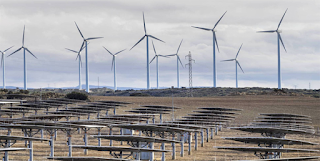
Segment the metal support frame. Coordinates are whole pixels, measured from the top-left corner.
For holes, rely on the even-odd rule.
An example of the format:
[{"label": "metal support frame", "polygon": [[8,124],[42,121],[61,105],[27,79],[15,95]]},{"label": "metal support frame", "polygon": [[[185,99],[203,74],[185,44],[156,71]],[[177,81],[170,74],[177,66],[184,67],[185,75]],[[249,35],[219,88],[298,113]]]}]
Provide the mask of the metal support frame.
[{"label": "metal support frame", "polygon": [[192,134],[190,131],[188,134],[188,155],[191,155],[191,150],[192,150],[191,146]]},{"label": "metal support frame", "polygon": [[195,141],[195,150],[198,150],[198,132],[196,132],[194,133]]},{"label": "metal support frame", "polygon": [[201,139],[201,147],[205,146],[204,145],[204,132],[202,128],[200,133]]},{"label": "metal support frame", "polygon": [[[175,160],[176,158],[176,146],[174,142],[172,144],[172,160]],[[173,132],[172,136],[172,140],[175,140],[175,135]]]}]

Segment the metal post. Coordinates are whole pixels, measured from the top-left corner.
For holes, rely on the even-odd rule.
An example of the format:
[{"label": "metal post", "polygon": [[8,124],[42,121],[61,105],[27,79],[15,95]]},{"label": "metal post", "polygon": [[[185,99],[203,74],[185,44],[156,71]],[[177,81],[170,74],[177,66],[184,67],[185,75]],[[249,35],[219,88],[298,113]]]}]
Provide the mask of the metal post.
[{"label": "metal post", "polygon": [[162,125],[163,121],[163,119],[162,121],[163,117],[161,112],[160,114],[160,122]]},{"label": "metal post", "polygon": [[[112,128],[110,128],[110,132],[109,135],[113,135],[112,130]],[[113,146],[113,142],[114,141],[110,140],[110,146]]]},{"label": "metal post", "polygon": [[115,106],[113,113],[115,116],[116,114],[116,108]]},{"label": "metal post", "polygon": [[[9,158],[8,151],[5,151],[4,161],[9,161]],[[10,146],[10,142],[11,144],[10,140],[7,140],[6,147],[7,148],[11,147]],[[11,134],[11,129],[8,129],[8,134],[6,135],[10,136]]]},{"label": "metal post", "polygon": [[218,126],[216,126],[215,129],[215,135],[218,135]]},{"label": "metal post", "polygon": [[[175,160],[176,158],[176,147],[174,141],[172,144],[172,160]],[[172,139],[173,140],[175,140],[175,134],[173,134]]]},{"label": "metal post", "polygon": [[182,133],[181,142],[181,149],[180,156],[183,157],[184,157],[184,136]]},{"label": "metal post", "polygon": [[[120,135],[123,135],[123,130],[124,129],[120,128]],[[120,141],[120,145],[123,145],[123,143],[124,142]],[[131,135],[133,133],[131,130]]]},{"label": "metal post", "polygon": [[[101,138],[98,138],[98,146],[101,146]],[[98,136],[102,135],[101,134],[101,128],[98,128]]]},{"label": "metal post", "polygon": [[29,154],[29,161],[33,161],[33,143],[30,139],[29,144],[29,149],[30,147]]},{"label": "metal post", "polygon": [[[149,152],[151,153],[150,157],[150,161],[153,161],[154,159],[154,152]],[[152,141],[150,144],[150,149],[154,149],[154,144]],[[150,137],[153,137],[153,132],[151,131]]]},{"label": "metal post", "polygon": [[198,148],[198,135],[197,137],[198,132],[195,132],[194,137],[195,135],[195,150],[199,149]]},{"label": "metal post", "polygon": [[214,128],[210,128],[211,130],[211,139],[213,139],[214,134],[213,129]]},{"label": "metal post", "polygon": [[68,156],[71,157],[72,155],[72,138],[71,134],[68,134],[68,147],[69,145],[68,149],[69,147],[69,152]]},{"label": "metal post", "polygon": [[192,135],[190,131],[188,134],[188,155],[191,155],[191,149],[192,151],[191,146]]},{"label": "metal post", "polygon": [[[162,154],[161,161],[165,161],[165,152],[162,152]],[[161,150],[165,150],[165,143],[162,143],[161,146]]]},{"label": "metal post", "polygon": [[41,139],[43,139],[44,138],[43,133],[43,129],[40,130],[41,135]]},{"label": "metal post", "polygon": [[201,147],[205,146],[204,145],[204,132],[202,128],[200,133],[201,139]]},{"label": "metal post", "polygon": [[54,133],[51,133],[51,136],[50,141],[51,139],[50,144],[50,148],[51,154],[50,152],[50,157],[54,157]]},{"label": "metal post", "polygon": [[[87,130],[87,128],[84,128],[84,141],[86,147],[88,144]],[[88,155],[88,149],[84,149],[84,154],[87,155]]]},{"label": "metal post", "polygon": [[[79,129],[77,130],[79,135],[81,132],[81,128],[77,128]],[[80,115],[78,118],[78,121],[80,121]]]},{"label": "metal post", "polygon": [[[136,160],[140,160],[141,152],[140,151],[136,153]],[[138,143],[138,148],[142,147],[141,146],[141,143],[139,141]]]},{"label": "metal post", "polygon": [[207,128],[206,131],[206,142],[209,142],[209,128]]}]

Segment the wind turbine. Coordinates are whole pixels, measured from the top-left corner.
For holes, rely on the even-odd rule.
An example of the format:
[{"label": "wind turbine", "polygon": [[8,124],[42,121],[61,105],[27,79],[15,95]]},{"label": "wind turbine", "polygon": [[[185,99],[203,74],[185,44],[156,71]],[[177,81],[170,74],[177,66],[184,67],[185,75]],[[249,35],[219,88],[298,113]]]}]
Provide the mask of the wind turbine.
[{"label": "wind turbine", "polygon": [[26,62],[26,51],[30,53],[31,55],[37,59],[37,57],[32,53],[31,52],[29,49],[24,46],[24,41],[25,29],[25,25],[24,27],[23,34],[22,43],[22,47],[21,47],[9,55],[6,57],[8,57],[21,50],[22,48],[23,50],[24,66],[24,90],[27,90],[27,74],[26,67],[27,69]]},{"label": "wind turbine", "polygon": [[76,22],[75,23],[75,24],[80,34],[83,39],[83,42],[81,46],[82,49],[84,45],[85,47],[85,53],[86,51],[85,55],[86,65],[85,63],[86,67],[86,92],[90,93],[89,92],[89,71],[88,56],[88,47],[87,49],[88,41],[90,40],[102,38],[104,37],[97,37],[85,38],[81,32]]},{"label": "wind turbine", "polygon": [[165,42],[151,35],[148,35],[146,29],[144,14],[143,12],[143,17],[144,29],[145,35],[133,46],[130,50],[132,49],[138,44],[145,38],[146,38],[146,42],[147,58],[147,89],[150,89],[150,74],[149,59],[149,48],[148,41],[149,37],[162,42]]},{"label": "wind turbine", "polygon": [[4,56],[6,51],[7,51],[13,47],[12,45],[11,47],[10,47],[3,51],[0,51],[2,53],[1,62],[1,66],[3,69],[3,89],[6,89],[5,82],[5,57]]},{"label": "wind turbine", "polygon": [[181,65],[183,68],[183,65],[180,58],[178,54],[180,47],[183,41],[183,39],[182,39],[177,50],[176,54],[168,55],[166,56],[177,56],[177,88],[180,88],[179,82],[180,84],[179,74],[180,76],[179,71],[179,61]]},{"label": "wind turbine", "polygon": [[79,56],[79,90],[83,89],[82,88],[81,79],[81,70],[82,64],[81,55],[81,51],[86,47],[82,47],[78,52],[77,51],[66,48],[65,49],[75,53],[77,53],[77,54],[76,61],[78,58]]},{"label": "wind turbine", "polygon": [[154,46],[153,41],[152,42],[152,43],[155,55],[151,61],[150,60],[150,65],[155,58],[156,60],[156,64],[157,78],[157,89],[159,89],[159,72],[158,61],[158,57],[161,56],[159,57],[164,57],[168,58],[169,57],[165,55],[158,55],[156,52],[156,50]]},{"label": "wind turbine", "polygon": [[281,19],[276,30],[260,31],[257,32],[261,32],[272,33],[276,32],[277,34],[277,41],[278,49],[277,47],[278,51],[278,89],[281,89],[281,69],[280,54],[280,40],[281,42],[281,43],[285,51],[287,52],[282,39],[280,33],[281,33],[281,29],[280,31],[279,28],[284,17],[288,9],[287,8]]},{"label": "wind turbine", "polygon": [[113,69],[114,73],[114,91],[118,90],[117,89],[116,74],[116,59],[115,59],[117,55],[127,49],[124,49],[114,54],[112,53],[107,49],[103,46],[104,49],[110,53],[108,54],[111,54],[113,56],[111,70]]},{"label": "wind turbine", "polygon": [[211,29],[207,28],[199,27],[192,26],[192,27],[197,28],[202,30],[211,31],[213,35],[213,87],[216,87],[217,76],[216,69],[216,60],[215,49],[215,45],[217,46],[218,52],[220,52],[219,49],[217,41],[216,34],[215,35],[216,30],[215,29],[218,24],[226,13],[228,11],[226,11],[216,23],[215,26]]},{"label": "wind turbine", "polygon": [[222,60],[225,61],[235,61],[235,65],[236,69],[235,67],[236,71],[236,88],[238,88],[238,79],[237,70],[237,66],[239,66],[243,73],[244,73],[244,72],[238,60],[237,59],[239,53],[241,49],[243,44],[242,43],[236,55],[235,59]]}]

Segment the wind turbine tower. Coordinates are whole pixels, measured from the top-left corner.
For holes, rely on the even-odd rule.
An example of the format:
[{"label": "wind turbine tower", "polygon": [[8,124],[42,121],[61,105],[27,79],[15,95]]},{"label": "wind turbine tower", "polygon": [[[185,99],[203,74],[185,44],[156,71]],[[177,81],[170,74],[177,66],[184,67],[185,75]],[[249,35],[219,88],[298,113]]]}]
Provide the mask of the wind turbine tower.
[{"label": "wind turbine tower", "polygon": [[143,17],[144,29],[145,35],[133,46],[130,50],[132,49],[138,44],[145,38],[146,38],[146,47],[147,53],[146,51],[147,55],[147,89],[150,89],[150,74],[149,59],[149,48],[148,41],[149,37],[162,42],[165,42],[151,35],[148,35],[146,29],[144,14],[143,12]]},{"label": "wind turbine tower", "polygon": [[211,31],[213,35],[213,87],[216,87],[217,78],[216,65],[216,59],[215,48],[215,44],[217,47],[219,53],[219,49],[217,41],[216,34],[215,35],[216,30],[215,29],[218,24],[224,16],[225,15],[227,11],[226,11],[216,23],[214,27],[211,29],[207,28],[199,27],[192,26],[192,27],[197,28],[202,30]]},{"label": "wind turbine tower", "polygon": [[161,56],[159,57],[164,57],[168,58],[169,57],[165,55],[158,55],[156,52],[155,46],[154,45],[152,40],[152,43],[153,47],[155,54],[155,55],[151,61],[150,60],[150,65],[155,58],[156,60],[156,70],[157,74],[156,72],[157,78],[157,89],[159,89],[159,72],[158,57]]},{"label": "wind turbine tower", "polygon": [[287,8],[281,19],[276,30],[260,31],[257,32],[272,33],[276,32],[277,34],[277,42],[278,58],[278,89],[279,89],[283,88],[281,86],[281,67],[280,52],[280,41],[285,51],[286,52],[287,52],[282,39],[280,33],[281,33],[281,29],[280,31],[279,28],[286,13],[288,9]]},{"label": "wind turbine tower", "polygon": [[81,55],[81,51],[86,47],[82,47],[78,52],[77,51],[66,48],[65,49],[75,53],[77,53],[77,54],[76,61],[78,58],[79,56],[79,90],[83,89],[82,88],[81,77],[81,70],[82,64]]},{"label": "wind turbine tower", "polygon": [[237,67],[239,66],[243,73],[244,73],[244,72],[238,60],[237,59],[239,53],[241,49],[243,44],[242,43],[236,55],[235,59],[222,60],[225,61],[235,61],[235,69],[236,73],[235,71],[236,75],[236,88],[238,88],[238,80]]},{"label": "wind turbine tower", "polygon": [[181,65],[183,68],[183,65],[180,58],[178,54],[180,47],[183,41],[183,39],[182,39],[177,50],[176,54],[168,55],[166,56],[176,56],[177,58],[177,88],[180,88],[180,83],[179,85],[180,81],[180,77],[179,79],[180,76],[179,69],[179,61]]},{"label": "wind turbine tower", "polygon": [[75,23],[75,24],[80,34],[83,39],[83,42],[80,49],[82,49],[85,45],[85,56],[86,64],[85,62],[86,68],[86,92],[88,92],[88,94],[90,90],[89,87],[89,71],[88,56],[88,41],[90,40],[104,38],[102,37],[97,37],[85,38],[81,32],[76,22]]},{"label": "wind turbine tower", "polygon": [[24,66],[24,90],[27,90],[27,71],[26,56],[26,51],[30,53],[31,55],[37,59],[37,57],[32,53],[31,52],[29,49],[24,46],[24,41],[25,29],[25,25],[24,27],[23,34],[22,43],[22,47],[21,47],[9,55],[6,57],[8,57],[21,50],[22,48],[23,50]]},{"label": "wind turbine tower", "polygon": [[124,49],[114,54],[109,51],[109,50],[104,47],[103,48],[107,51],[108,51],[109,54],[113,56],[111,70],[113,69],[114,73],[114,91],[118,90],[117,89],[116,72],[116,57],[117,55],[127,49]]},{"label": "wind turbine tower", "polygon": [[0,51],[2,54],[1,60],[2,58],[1,62],[1,66],[3,69],[3,89],[6,89],[5,80],[5,57],[4,56],[6,51],[7,51],[13,47],[12,45],[11,47],[3,51]]}]

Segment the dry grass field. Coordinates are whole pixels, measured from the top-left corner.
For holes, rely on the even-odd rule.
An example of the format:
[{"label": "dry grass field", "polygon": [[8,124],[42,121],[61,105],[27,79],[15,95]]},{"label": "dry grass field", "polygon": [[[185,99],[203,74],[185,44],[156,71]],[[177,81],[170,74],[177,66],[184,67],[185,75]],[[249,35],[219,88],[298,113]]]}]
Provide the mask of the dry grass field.
[{"label": "dry grass field", "polygon": [[[174,97],[173,99],[170,97],[118,97],[92,96],[90,101],[105,100],[124,101],[133,103],[126,107],[122,107],[117,110],[117,114],[122,114],[126,113],[125,111],[140,105],[163,105],[181,107],[182,109],[176,111],[174,117],[176,118],[180,118],[190,113],[198,107],[222,107],[242,109],[241,113],[229,126],[241,125],[250,123],[260,113],[292,113],[306,115],[311,115],[313,124],[316,128],[320,127],[320,99],[308,97],[286,96],[238,96],[190,98],[186,97]],[[184,144],[184,157],[180,157],[180,145],[177,145],[177,160],[185,160],[190,161],[195,160],[200,161],[219,160],[258,159],[251,153],[239,153],[235,151],[218,150],[213,148],[215,146],[251,146],[246,144],[221,139],[220,137],[231,136],[259,136],[256,134],[252,134],[238,131],[234,131],[224,128],[223,128],[221,132],[207,143],[206,141],[203,147],[199,146],[197,151],[192,150],[192,155],[188,155],[187,149],[187,144]],[[68,156],[68,147],[66,144],[67,139],[65,133],[59,131],[57,139],[55,143],[55,156]],[[48,155],[49,157],[50,149],[48,142],[34,142],[34,160],[45,160]],[[23,152],[9,152],[10,160],[28,160],[29,151]],[[288,138],[292,138],[320,143],[320,139],[319,137],[296,135],[288,135]],[[76,131],[72,136],[73,145],[83,145],[83,133],[79,134]],[[108,152],[98,152],[89,150],[89,156],[98,156],[111,157]],[[316,155],[320,157],[320,153],[306,154],[293,153],[291,154],[284,154],[283,157]],[[83,156],[83,150],[79,149],[73,149],[73,156]],[[97,145],[97,140],[89,137],[89,145]],[[320,146],[318,145],[313,147],[307,146],[296,146],[299,148],[312,148],[320,150]],[[24,142],[18,141],[13,147],[24,147]],[[18,130],[14,130],[12,135],[23,136],[22,132]],[[97,130],[92,128],[88,134],[97,134]],[[171,160],[171,151],[165,155],[167,160]],[[106,146],[110,143],[106,140],[102,140],[102,145]],[[160,160],[161,154],[155,154],[156,159]],[[1,134],[5,136],[6,130],[0,130]],[[172,116],[167,115],[164,119],[170,120]],[[110,130],[106,128],[101,131],[106,133]],[[155,148],[160,149],[160,144],[155,144]],[[171,146],[167,143],[166,149],[170,150]],[[114,145],[120,145],[120,143],[114,141]],[[35,137],[41,137],[38,133]],[[48,133],[44,137],[49,138]],[[86,117],[81,118],[86,120]],[[288,146],[293,148],[295,146]]]}]

